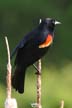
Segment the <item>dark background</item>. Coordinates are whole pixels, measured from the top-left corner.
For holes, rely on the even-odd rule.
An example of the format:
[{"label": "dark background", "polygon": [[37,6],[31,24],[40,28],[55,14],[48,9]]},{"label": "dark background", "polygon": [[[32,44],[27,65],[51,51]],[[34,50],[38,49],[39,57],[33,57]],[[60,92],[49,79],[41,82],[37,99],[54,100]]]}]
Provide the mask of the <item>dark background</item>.
[{"label": "dark background", "polygon": [[[42,62],[43,71],[44,71],[42,75],[43,81],[42,86],[43,84],[42,92],[43,98],[42,96],[43,105],[44,107],[48,107],[48,105],[52,108],[56,107],[58,108],[59,103],[58,102],[62,99],[64,99],[66,102],[65,107],[68,108],[72,108],[72,65],[72,0],[34,0],[36,1],[32,0],[1,0],[0,3],[0,87],[1,90],[0,94],[2,94],[3,99],[0,99],[2,107],[3,107],[3,101],[5,100],[6,94],[2,93],[7,89],[5,88],[6,84],[5,81],[6,71],[7,55],[4,37],[7,36],[8,38],[11,51],[13,50],[13,49],[16,45],[23,37],[24,35],[30,31],[39,24],[38,23],[38,22],[40,18],[44,18],[51,17],[56,19],[62,23],[61,25],[57,25],[55,32],[55,36],[54,43],[51,48],[50,50],[43,59]],[[33,101],[35,96],[35,94],[34,93],[33,96],[30,96],[28,91],[26,94],[22,95],[22,99],[26,102],[24,104],[20,102],[19,105],[20,107],[23,106],[28,108],[29,103]],[[34,77],[34,81],[36,81],[35,76],[33,76],[33,73],[27,72],[27,79],[29,76],[30,80]],[[17,94],[17,93],[13,91],[13,95],[17,97],[15,98],[18,98],[18,103],[21,97],[21,96]],[[34,67],[30,67],[28,71],[36,71],[32,68]],[[45,88],[46,90],[47,93],[44,93],[44,90]],[[29,79],[25,80],[29,83]],[[26,88],[29,89],[27,85],[26,83]],[[47,92],[48,90],[51,91],[52,89],[52,92]],[[48,75],[47,80],[46,77],[45,79],[46,75]],[[12,59],[12,63],[13,65],[13,61]],[[56,87],[55,89],[52,87]],[[47,101],[47,98],[48,99],[50,100]],[[52,81],[54,82],[51,83],[51,81]],[[43,82],[46,81],[46,83]],[[35,84],[32,85],[35,86]],[[37,91],[33,92],[35,93]],[[50,83],[47,82],[49,82],[50,80]],[[51,88],[50,86],[51,84]],[[49,101],[49,105],[48,103]]]}]

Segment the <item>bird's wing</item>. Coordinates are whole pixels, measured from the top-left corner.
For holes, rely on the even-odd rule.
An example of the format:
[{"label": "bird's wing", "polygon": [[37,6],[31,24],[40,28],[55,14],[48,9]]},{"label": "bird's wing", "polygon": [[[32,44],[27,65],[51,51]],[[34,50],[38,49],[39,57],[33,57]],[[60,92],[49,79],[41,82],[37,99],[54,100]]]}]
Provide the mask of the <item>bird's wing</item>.
[{"label": "bird's wing", "polygon": [[39,48],[43,48],[47,47],[51,45],[53,41],[53,36],[50,34],[49,33],[46,39],[43,43],[39,45]]},{"label": "bird's wing", "polygon": [[19,43],[18,45],[17,43],[17,45],[13,50],[11,54],[11,60],[12,58],[19,48],[23,48],[24,47],[26,43],[31,42],[35,43],[35,44],[39,45],[39,42],[41,45],[41,42],[42,44],[45,39],[43,38],[41,38],[39,30],[37,28],[35,29],[31,32],[25,36],[24,37]]},{"label": "bird's wing", "polygon": [[[37,29],[34,30],[28,34],[23,38],[24,39],[19,42],[19,43],[14,49],[11,54],[11,60],[12,58],[19,48],[22,48],[27,44],[25,43],[32,42],[36,45],[40,47],[38,48],[43,48],[49,46],[51,44],[52,40],[51,36],[52,37],[53,36],[48,35],[48,36],[43,36],[39,30]],[[47,39],[45,38],[47,37]]]},{"label": "bird's wing", "polygon": [[17,45],[13,50],[11,54],[11,58],[10,56],[11,60],[12,58],[19,48],[25,47],[24,46],[32,37],[33,39],[33,31],[31,32],[25,36],[24,37]]}]

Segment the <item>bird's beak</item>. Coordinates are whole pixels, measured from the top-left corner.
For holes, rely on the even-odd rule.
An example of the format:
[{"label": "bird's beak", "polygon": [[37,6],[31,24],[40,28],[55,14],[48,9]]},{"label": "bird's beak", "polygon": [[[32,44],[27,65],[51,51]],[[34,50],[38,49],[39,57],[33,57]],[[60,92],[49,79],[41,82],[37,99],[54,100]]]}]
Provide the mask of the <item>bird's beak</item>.
[{"label": "bird's beak", "polygon": [[55,21],[55,25],[60,24],[61,24],[61,22]]}]

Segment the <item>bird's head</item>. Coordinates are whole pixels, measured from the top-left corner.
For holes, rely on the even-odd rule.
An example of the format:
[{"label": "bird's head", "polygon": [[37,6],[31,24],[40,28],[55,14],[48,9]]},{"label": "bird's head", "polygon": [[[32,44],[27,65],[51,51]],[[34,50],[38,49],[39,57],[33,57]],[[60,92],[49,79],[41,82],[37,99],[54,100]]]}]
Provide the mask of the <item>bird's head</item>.
[{"label": "bird's head", "polygon": [[46,28],[50,30],[54,30],[54,27],[58,24],[62,24],[54,19],[50,18],[45,18],[47,19],[41,19],[40,18],[39,23],[45,27]]}]

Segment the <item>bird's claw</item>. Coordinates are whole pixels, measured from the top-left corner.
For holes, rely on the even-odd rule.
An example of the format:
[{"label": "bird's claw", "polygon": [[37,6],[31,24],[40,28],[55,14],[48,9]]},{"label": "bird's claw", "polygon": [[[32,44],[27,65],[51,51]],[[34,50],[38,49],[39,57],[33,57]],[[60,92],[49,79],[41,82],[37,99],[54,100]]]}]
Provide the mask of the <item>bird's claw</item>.
[{"label": "bird's claw", "polygon": [[37,75],[41,75],[41,73],[39,72],[34,73]]}]

